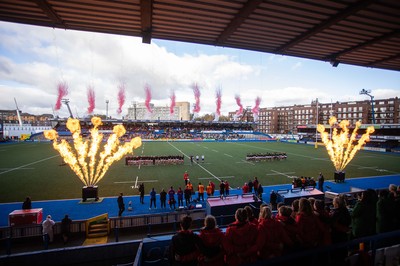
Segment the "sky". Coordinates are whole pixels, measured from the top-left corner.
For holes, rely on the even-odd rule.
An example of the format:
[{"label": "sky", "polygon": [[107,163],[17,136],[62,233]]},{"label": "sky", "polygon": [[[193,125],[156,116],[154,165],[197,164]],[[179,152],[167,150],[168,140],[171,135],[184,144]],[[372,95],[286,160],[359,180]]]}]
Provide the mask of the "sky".
[{"label": "sky", "polygon": [[[240,97],[243,107],[254,107],[257,96],[261,98],[260,107],[290,106],[296,104],[309,104],[316,99],[322,103],[369,100],[370,96],[358,94],[363,89],[370,90],[375,99],[400,97],[400,72],[341,64],[337,67],[333,67],[327,62],[235,49],[153,39],[151,44],[143,44],[141,38],[79,31],[66,30],[4,22],[0,22],[0,110],[15,110],[15,98],[21,111],[32,114],[52,114],[68,118],[69,112],[65,105],[55,111],[58,94],[58,85],[64,82],[68,85],[68,93],[64,98],[68,99],[73,115],[80,118],[88,116],[88,88],[92,87],[95,95],[95,106],[93,114],[106,114],[106,100],[108,100],[108,115],[119,119],[126,115],[128,110],[135,102],[142,103],[146,100],[145,86],[150,87],[152,104],[156,106],[170,106],[173,92],[177,101],[189,101],[192,109],[195,102],[193,87],[196,83],[200,90],[200,115],[216,113],[216,91],[220,90],[222,95],[221,116],[239,109],[234,97]],[[119,114],[118,92],[121,85],[125,88],[125,101]]]}]

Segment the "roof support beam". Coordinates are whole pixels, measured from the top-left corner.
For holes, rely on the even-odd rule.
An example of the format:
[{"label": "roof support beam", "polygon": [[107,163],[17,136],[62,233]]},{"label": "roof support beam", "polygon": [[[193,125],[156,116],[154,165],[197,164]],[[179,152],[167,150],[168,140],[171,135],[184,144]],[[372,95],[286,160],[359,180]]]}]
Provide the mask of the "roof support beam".
[{"label": "roof support beam", "polygon": [[341,51],[337,53],[332,54],[326,57],[326,60],[339,59],[340,59],[340,57],[352,52],[354,52],[360,49],[367,47],[394,37],[400,36],[400,30],[395,30],[391,32],[372,39],[366,42],[363,42],[357,45],[348,48]]},{"label": "roof support beam", "polygon": [[54,24],[54,26],[61,26],[65,28],[67,28],[64,22],[57,14],[52,8],[46,0],[34,0],[34,1],[38,6],[38,7],[42,9],[43,11]]},{"label": "roof support beam", "polygon": [[140,1],[141,21],[142,42],[143,43],[151,44],[152,32],[152,17],[153,9],[152,0],[142,0]]},{"label": "roof support beam", "polygon": [[220,35],[216,41],[215,40],[215,45],[223,45],[230,35],[237,30],[245,19],[249,17],[249,15],[253,13],[253,11],[264,1],[260,0],[248,0],[233,19],[231,21]]},{"label": "roof support beam", "polygon": [[299,43],[313,36],[335,24],[361,10],[365,8],[375,1],[373,0],[362,0],[350,6],[329,19],[315,26],[315,27],[293,39],[275,50],[276,53],[281,53],[289,49]]},{"label": "roof support beam", "polygon": [[399,59],[400,58],[400,54],[396,54],[396,55],[391,56],[383,59],[372,62],[367,64],[367,66],[374,67],[375,67],[375,65],[383,63],[388,61],[395,60]]}]

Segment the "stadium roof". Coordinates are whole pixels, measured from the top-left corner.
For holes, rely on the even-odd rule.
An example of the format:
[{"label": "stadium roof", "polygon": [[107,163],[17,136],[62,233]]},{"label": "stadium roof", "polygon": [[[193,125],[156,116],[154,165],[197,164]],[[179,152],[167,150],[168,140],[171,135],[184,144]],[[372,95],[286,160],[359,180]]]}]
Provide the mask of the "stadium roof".
[{"label": "stadium roof", "polygon": [[307,1],[287,0],[112,0],[68,0],[64,1],[54,0],[0,0],[0,20],[5,21],[73,30],[97,32],[141,37],[144,43],[150,43],[152,39],[159,39],[204,44],[216,46],[236,48],[319,60],[329,62],[334,66],[346,64],[400,71],[400,0],[311,0]]}]

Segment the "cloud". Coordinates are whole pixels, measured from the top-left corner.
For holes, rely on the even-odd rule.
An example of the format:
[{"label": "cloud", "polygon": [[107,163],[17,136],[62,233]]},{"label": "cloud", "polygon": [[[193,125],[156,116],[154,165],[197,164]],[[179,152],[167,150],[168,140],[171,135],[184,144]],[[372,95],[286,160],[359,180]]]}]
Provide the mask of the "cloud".
[{"label": "cloud", "polygon": [[[0,107],[12,110],[15,106],[13,98],[17,99],[22,111],[34,114],[51,113],[57,97],[57,83],[64,81],[68,83],[71,109],[81,117],[86,115],[88,105],[86,92],[88,84],[94,87],[96,98],[95,114],[106,114],[106,100],[109,100],[109,115],[116,117],[118,87],[122,82],[126,88],[126,99],[122,115],[126,115],[128,107],[134,102],[144,102],[145,96],[144,87],[146,83],[152,87],[152,102],[157,106],[168,106],[170,93],[174,89],[177,101],[189,101],[192,105],[195,101],[191,85],[196,82],[200,86],[201,96],[201,114],[215,112],[215,88],[222,88],[222,104],[221,111],[223,115],[236,110],[237,106],[234,98],[236,94],[241,95],[243,105],[253,107],[256,96],[262,98],[261,108],[299,104],[308,104],[316,98],[326,102],[366,98],[350,91],[348,87],[358,87],[371,84],[377,78],[371,74],[365,75],[365,71],[374,74],[378,72],[366,68],[358,69],[349,76],[343,76],[355,68],[346,67],[346,71],[334,71],[323,63],[317,65],[315,61],[246,51],[241,51],[238,58],[236,50],[180,43],[174,46],[165,41],[153,40],[151,45],[143,44],[140,38],[114,35],[56,29],[0,22],[0,87],[2,94],[8,97],[0,97]],[[372,88],[376,98],[388,98],[399,95],[398,75],[386,70],[384,79],[380,80],[379,87]],[[58,114],[62,117],[68,116],[68,110],[63,105]],[[180,52],[171,52],[178,46]],[[310,69],[311,62],[318,67]],[[371,81],[365,84],[367,76]]]}]

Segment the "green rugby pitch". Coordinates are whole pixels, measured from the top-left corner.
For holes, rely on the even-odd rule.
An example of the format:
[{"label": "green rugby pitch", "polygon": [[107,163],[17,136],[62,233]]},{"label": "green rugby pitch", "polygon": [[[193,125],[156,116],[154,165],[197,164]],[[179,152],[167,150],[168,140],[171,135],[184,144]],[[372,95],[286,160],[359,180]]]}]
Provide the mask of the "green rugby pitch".
[{"label": "green rugby pitch", "polygon": [[[175,188],[184,185],[183,172],[188,171],[195,188],[200,181],[204,184],[211,180],[218,184],[220,180],[227,180],[232,188],[240,187],[249,180],[257,176],[263,186],[278,184],[290,184],[293,176],[307,176],[317,178],[319,172],[323,172],[326,180],[333,179],[334,168],[324,146],[316,148],[312,145],[272,142],[143,142],[142,146],[134,151],[134,155],[174,155],[183,154],[186,162],[182,165],[144,166],[126,166],[124,159],[114,163],[104,177],[98,184],[100,197],[113,197],[122,192],[126,195],[138,195],[137,187],[139,183],[144,182],[147,194],[153,186],[158,193],[162,188],[168,189],[171,185]],[[62,166],[62,160],[57,151],[53,149],[51,143],[28,143],[4,144],[0,145],[0,203],[13,202],[21,202],[28,195],[35,201],[80,198],[83,184],[70,168],[66,165]],[[375,176],[396,174],[400,173],[399,155],[394,154],[363,151],[359,151],[355,157],[346,168],[346,178]],[[246,153],[287,152],[288,159],[280,161],[250,162],[245,161]],[[191,165],[188,155],[205,155],[205,162]]]}]

